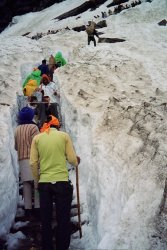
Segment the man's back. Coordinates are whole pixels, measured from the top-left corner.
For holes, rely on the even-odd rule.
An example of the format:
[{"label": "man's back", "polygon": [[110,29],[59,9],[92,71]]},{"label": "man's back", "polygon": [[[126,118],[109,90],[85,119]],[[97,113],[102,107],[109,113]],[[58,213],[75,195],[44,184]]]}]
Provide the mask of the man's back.
[{"label": "man's back", "polygon": [[86,27],[86,31],[88,35],[93,35],[95,29],[96,23],[92,21],[89,21],[89,25],[87,26]]},{"label": "man's back", "polygon": [[40,167],[40,178],[39,182],[48,182],[63,181],[67,181],[68,179],[68,171],[66,165],[66,159],[70,163],[76,166],[77,164],[77,160],[75,152],[70,138],[68,134],[64,132],[58,130],[54,128],[50,128],[49,133],[48,132],[44,132],[36,136],[35,137],[32,143],[31,150],[31,157],[30,161],[33,168],[34,162],[36,166],[36,161],[37,161],[36,157],[38,157],[37,154],[39,155]]},{"label": "man's back", "polygon": [[41,64],[38,68],[40,71],[41,69],[41,75],[45,74],[49,74],[49,69],[48,65],[44,64]]},{"label": "man's back", "polygon": [[29,159],[30,155],[30,149],[33,137],[39,133],[38,127],[34,124],[23,124],[25,125],[20,125],[16,128],[15,133],[15,147],[18,152],[18,156],[19,160],[28,159]]},{"label": "man's back", "polygon": [[86,27],[86,31],[88,35],[93,35],[94,31],[94,26],[90,26],[92,25]]},{"label": "man's back", "polygon": [[[31,147],[30,158],[30,163],[34,177],[35,183],[38,183],[38,187],[40,196],[40,209],[42,229],[42,249],[53,249],[52,235],[53,235],[51,220],[52,216],[53,198],[56,204],[56,218],[57,222],[56,233],[56,249],[66,250],[69,249],[70,241],[70,214],[72,198],[73,188],[70,181],[68,179],[68,171],[66,165],[66,159],[71,165],[77,166],[79,162],[79,158],[77,157],[73,147],[72,142],[70,137],[67,133],[57,130],[60,126],[59,120],[54,116],[50,115],[47,119],[40,131],[43,132],[42,133],[34,137]],[[38,167],[40,167],[40,172],[39,174]]]}]

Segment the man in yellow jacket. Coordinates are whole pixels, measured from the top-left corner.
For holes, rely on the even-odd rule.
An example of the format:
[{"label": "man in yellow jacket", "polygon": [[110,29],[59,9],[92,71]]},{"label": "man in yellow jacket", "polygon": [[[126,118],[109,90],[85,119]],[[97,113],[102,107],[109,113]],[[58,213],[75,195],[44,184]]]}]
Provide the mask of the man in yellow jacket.
[{"label": "man in yellow jacket", "polygon": [[[73,188],[68,178],[68,171],[66,165],[66,161],[75,166],[79,165],[80,159],[76,156],[70,136],[66,132],[58,131],[59,125],[59,121],[53,116],[49,116],[47,121],[41,129],[42,133],[34,137],[32,142],[30,154],[30,163],[32,170],[35,182],[38,183],[38,187],[40,199],[40,208],[42,228],[42,250],[53,250],[52,237],[52,228],[51,224],[52,220],[52,213],[53,197],[56,204],[56,216],[57,220],[56,235],[56,250],[68,250],[70,243],[70,213],[72,198]],[[40,165],[40,173],[39,175],[38,164]]]}]

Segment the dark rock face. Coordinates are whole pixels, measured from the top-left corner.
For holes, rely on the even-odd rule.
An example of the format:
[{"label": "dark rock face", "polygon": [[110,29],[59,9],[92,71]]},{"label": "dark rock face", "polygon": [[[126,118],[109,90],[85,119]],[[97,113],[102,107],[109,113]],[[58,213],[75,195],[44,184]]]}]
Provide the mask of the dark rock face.
[{"label": "dark rock face", "polygon": [[124,39],[116,38],[106,38],[102,37],[104,38],[100,37],[98,40],[98,43],[111,43],[124,42],[125,40]]},{"label": "dark rock face", "polygon": [[[95,26],[96,29],[101,29],[99,28],[107,27],[107,25],[106,20],[101,20],[103,21],[98,22]],[[81,31],[85,31],[86,29],[85,25],[81,25],[83,26],[80,26],[72,28],[72,30],[79,32]]]},{"label": "dark rock face", "polygon": [[21,15],[26,13],[31,12],[39,11],[52,5],[55,3],[58,3],[63,1],[65,0],[0,0],[0,32],[3,31],[12,20],[12,17],[17,15]]},{"label": "dark rock face", "polygon": [[106,6],[109,7],[110,7],[118,5],[129,1],[127,0],[113,0],[113,2]]},{"label": "dark rock face", "polygon": [[96,25],[96,29],[103,28],[103,27],[107,27],[107,25],[106,20],[101,20],[103,21],[99,21]]},{"label": "dark rock face", "polygon": [[79,32],[81,31],[85,31],[86,30],[85,25],[81,25],[83,26],[80,26],[72,28],[72,30]]},{"label": "dark rock face", "polygon": [[84,3],[77,7],[65,13],[60,15],[60,16],[55,17],[54,19],[62,20],[69,17],[74,16],[76,16],[84,12],[90,10],[88,9],[93,10],[94,10],[107,1],[108,0],[91,0],[84,2]]},{"label": "dark rock face", "polygon": [[166,26],[167,25],[167,21],[164,19],[157,24],[161,26]]}]

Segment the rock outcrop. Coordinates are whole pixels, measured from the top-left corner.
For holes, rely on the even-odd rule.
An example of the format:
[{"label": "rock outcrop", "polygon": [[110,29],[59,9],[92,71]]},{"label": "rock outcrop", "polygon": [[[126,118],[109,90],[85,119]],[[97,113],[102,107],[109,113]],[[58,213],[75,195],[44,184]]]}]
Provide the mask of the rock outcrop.
[{"label": "rock outcrop", "polygon": [[166,26],[167,24],[167,20],[164,19],[162,20],[157,24],[161,26]]},{"label": "rock outcrop", "polygon": [[87,1],[82,4],[79,6],[71,10],[56,17],[55,18],[55,19],[62,20],[69,17],[74,16],[76,16],[84,12],[89,10],[89,9],[93,10],[97,8],[101,5],[105,3],[108,0],[98,0],[94,1]]},{"label": "rock outcrop", "polygon": [[0,32],[2,32],[12,20],[12,16],[13,17],[17,15],[21,15],[26,13],[31,12],[39,11],[54,4],[55,3],[61,2],[64,0],[40,0],[36,1],[32,0],[23,0],[25,1],[17,0],[16,1],[10,0],[1,0],[0,3]]}]

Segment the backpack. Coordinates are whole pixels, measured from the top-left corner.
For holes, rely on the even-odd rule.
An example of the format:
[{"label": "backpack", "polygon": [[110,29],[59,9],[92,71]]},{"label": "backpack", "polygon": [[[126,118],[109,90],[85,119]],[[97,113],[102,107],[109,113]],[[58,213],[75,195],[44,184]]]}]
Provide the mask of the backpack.
[{"label": "backpack", "polygon": [[23,90],[24,95],[27,96],[31,96],[36,89],[38,88],[38,84],[36,80],[30,79],[27,83]]},{"label": "backpack", "polygon": [[90,25],[91,26],[87,26],[86,28],[86,31],[88,35],[93,35],[94,29],[94,27]]},{"label": "backpack", "polygon": [[89,21],[90,25],[88,26],[86,26],[86,31],[88,35],[93,35],[96,24],[95,22],[91,21]]},{"label": "backpack", "polygon": [[52,54],[49,59],[49,62],[48,65],[50,71],[55,65],[55,59]]}]

